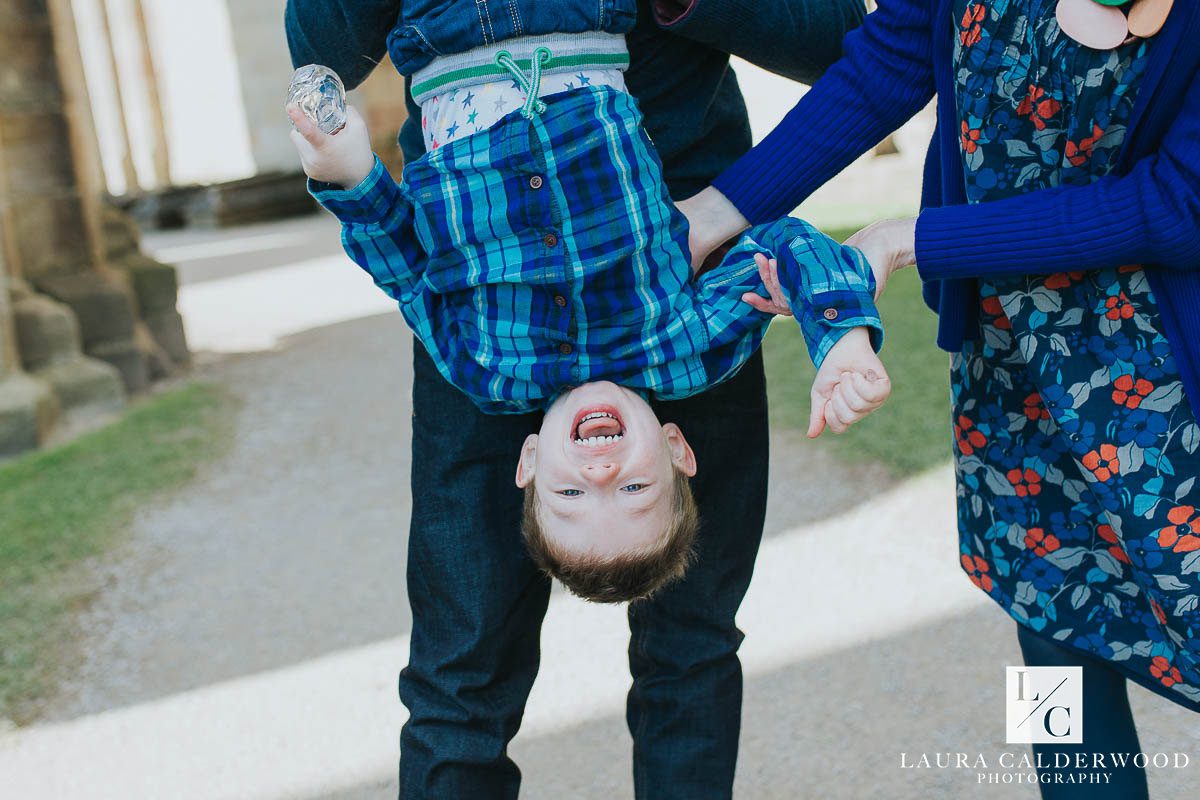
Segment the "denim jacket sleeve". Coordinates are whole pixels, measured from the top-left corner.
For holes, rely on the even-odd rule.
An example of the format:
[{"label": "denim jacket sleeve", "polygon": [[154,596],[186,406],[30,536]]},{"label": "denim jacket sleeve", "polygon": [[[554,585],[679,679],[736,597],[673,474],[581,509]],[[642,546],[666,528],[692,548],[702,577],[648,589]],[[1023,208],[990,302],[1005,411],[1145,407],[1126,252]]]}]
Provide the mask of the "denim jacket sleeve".
[{"label": "denim jacket sleeve", "polygon": [[386,52],[387,38],[398,17],[402,0],[287,0],[285,12],[285,29],[293,66],[297,67],[312,63],[322,64],[336,71],[348,89],[358,86],[371,72]]},{"label": "denim jacket sleeve", "polygon": [[752,63],[792,79],[811,84],[842,55],[841,43],[844,36],[861,23],[866,15],[865,0],[653,0],[655,20],[664,30],[743,58]]},{"label": "denim jacket sleeve", "polygon": [[421,291],[421,281],[426,258],[415,232],[413,206],[377,157],[373,169],[361,183],[351,189],[329,188],[329,184],[309,183],[310,192],[319,203],[342,223],[342,244],[347,254],[365,271],[382,290],[407,310]]}]

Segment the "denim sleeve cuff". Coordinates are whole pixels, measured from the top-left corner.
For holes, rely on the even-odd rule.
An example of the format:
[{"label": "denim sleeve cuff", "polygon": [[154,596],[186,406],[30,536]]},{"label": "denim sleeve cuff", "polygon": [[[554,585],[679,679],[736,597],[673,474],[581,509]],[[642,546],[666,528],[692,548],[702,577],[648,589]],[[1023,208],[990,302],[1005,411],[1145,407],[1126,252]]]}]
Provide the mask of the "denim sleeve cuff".
[{"label": "denim sleeve cuff", "polygon": [[678,24],[691,15],[696,6],[698,0],[654,0],[653,5],[654,16],[658,25],[665,28]]},{"label": "denim sleeve cuff", "polygon": [[718,41],[752,15],[762,13],[762,9],[756,0],[653,0],[655,21],[661,28],[697,41]]},{"label": "denim sleeve cuff", "polygon": [[390,216],[399,203],[403,203],[404,199],[399,186],[377,156],[372,169],[359,184],[349,189],[338,188],[334,185],[309,179],[308,188],[313,197],[344,224],[366,224],[379,223]]}]

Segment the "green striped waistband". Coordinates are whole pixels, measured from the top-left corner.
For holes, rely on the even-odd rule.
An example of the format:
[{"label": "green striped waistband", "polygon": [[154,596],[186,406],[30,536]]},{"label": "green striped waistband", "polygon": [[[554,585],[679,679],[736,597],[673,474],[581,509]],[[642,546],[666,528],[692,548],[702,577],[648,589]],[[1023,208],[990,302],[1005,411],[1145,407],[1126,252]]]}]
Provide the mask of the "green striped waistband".
[{"label": "green striped waistband", "polygon": [[578,34],[556,34],[515,38],[497,44],[487,45],[459,54],[439,57],[412,76],[411,92],[415,102],[420,105],[434,95],[466,86],[511,78],[510,72],[495,61],[498,54],[508,52],[521,70],[531,69],[534,52],[540,47],[547,48],[552,55],[541,64],[543,74],[565,71],[596,69],[612,69],[625,70],[630,63],[624,35],[593,32]]}]

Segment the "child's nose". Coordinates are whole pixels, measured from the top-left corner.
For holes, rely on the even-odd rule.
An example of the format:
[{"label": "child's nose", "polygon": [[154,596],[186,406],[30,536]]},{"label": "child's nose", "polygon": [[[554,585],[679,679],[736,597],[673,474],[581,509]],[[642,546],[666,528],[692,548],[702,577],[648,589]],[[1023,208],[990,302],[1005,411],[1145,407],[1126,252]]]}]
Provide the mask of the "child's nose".
[{"label": "child's nose", "polygon": [[617,475],[617,465],[610,463],[604,463],[600,464],[588,464],[583,467],[584,477],[595,484],[601,486],[608,485]]}]

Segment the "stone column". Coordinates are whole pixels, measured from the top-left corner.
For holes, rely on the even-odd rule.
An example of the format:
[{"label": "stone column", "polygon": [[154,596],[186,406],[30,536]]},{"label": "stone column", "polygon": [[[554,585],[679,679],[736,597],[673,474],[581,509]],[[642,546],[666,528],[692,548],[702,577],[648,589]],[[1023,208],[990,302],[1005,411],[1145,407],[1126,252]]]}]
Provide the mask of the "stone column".
[{"label": "stone column", "polygon": [[151,378],[168,374],[189,359],[181,321],[175,309],[176,283],[174,270],[140,254],[136,233],[126,217],[108,204],[70,0],[0,0],[0,155],[0,455],[42,443],[56,423],[83,424],[100,414],[108,414],[122,407],[126,392],[141,390]]},{"label": "stone column", "polygon": [[[58,409],[54,396],[46,384],[27,375],[20,368],[12,309],[9,299],[9,279],[5,268],[4,249],[0,246],[0,459],[38,446],[48,437],[56,420]],[[4,235],[0,230],[0,245]]]},{"label": "stone column", "polygon": [[[0,0],[0,52],[6,53],[0,69],[0,221],[8,247],[10,275],[55,302],[22,290],[15,298],[19,341],[29,369],[56,367],[61,373],[67,361],[83,365],[76,350],[116,367],[127,391],[141,391],[155,374],[167,371],[170,362],[150,331],[139,320],[139,301],[128,273],[109,265],[102,197],[102,176],[69,0]],[[57,379],[54,384],[66,406],[85,401],[75,380],[90,385],[104,383],[99,371],[88,367],[73,371],[70,386]],[[100,393],[106,404],[112,401],[111,386]],[[61,319],[64,305],[73,319]]]}]

